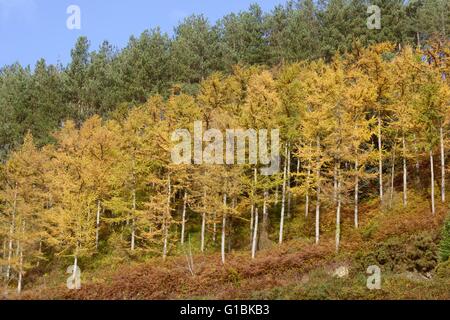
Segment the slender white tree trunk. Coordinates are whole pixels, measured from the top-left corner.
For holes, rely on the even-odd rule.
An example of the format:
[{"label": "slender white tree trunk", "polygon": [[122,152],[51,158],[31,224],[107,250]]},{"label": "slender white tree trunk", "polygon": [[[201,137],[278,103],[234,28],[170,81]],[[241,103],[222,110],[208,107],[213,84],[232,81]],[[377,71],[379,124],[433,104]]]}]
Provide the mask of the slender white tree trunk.
[{"label": "slender white tree trunk", "polygon": [[226,211],[227,201],[227,194],[224,194],[224,200],[223,198],[224,204],[224,210],[225,210],[223,214],[222,228],[221,245],[221,250],[222,264],[225,264],[225,250],[226,238],[225,240],[226,234],[226,223],[227,215]]},{"label": "slender white tree trunk", "polygon": [[75,286],[76,288],[77,278],[78,260],[78,243],[77,246],[76,252],[74,256],[74,261],[72,274],[72,278],[75,284]]},{"label": "slender white tree trunk", "polygon": [[430,150],[430,160],[431,178],[431,198],[432,214],[434,215],[436,211],[435,206],[435,194],[434,175],[434,163],[433,152],[434,151]]},{"label": "slender white tree trunk", "polygon": [[405,137],[404,134],[402,138],[403,150],[403,204],[405,208],[407,205],[407,168],[406,149],[406,144]]},{"label": "slender white tree trunk", "polygon": [[[310,198],[309,194],[310,186],[311,168],[311,158],[309,161],[307,172],[307,187],[305,199],[305,217],[308,217],[309,215],[309,208]],[[311,145],[310,148],[311,150]]]},{"label": "slender white tree trunk", "polygon": [[257,179],[257,169],[255,166],[254,171],[254,183],[252,193],[252,204],[251,209],[250,234],[250,242],[254,241],[253,240],[254,226],[254,222],[255,206],[254,199],[256,191]]},{"label": "slender white tree trunk", "polygon": [[[3,257],[3,261],[7,261],[6,256],[7,258],[7,240],[5,240],[7,239],[3,240],[3,251],[2,253]],[[2,265],[2,266],[1,270],[3,274],[3,270],[4,271],[6,272],[6,268]]]},{"label": "slender white tree trunk", "polygon": [[336,219],[336,252],[340,251],[339,250],[341,233],[341,182],[340,177],[338,177],[337,190],[337,200]]},{"label": "slender white tree trunk", "polygon": [[289,148],[287,154],[287,173],[286,177],[287,181],[286,191],[287,195],[287,216],[289,220],[291,217],[291,202],[292,198],[291,193],[291,159],[290,142],[289,144]]},{"label": "slender white tree trunk", "polygon": [[19,249],[19,268],[18,272],[17,289],[17,293],[20,294],[21,294],[22,290],[23,269],[23,251],[20,242],[18,243]]},{"label": "slender white tree trunk", "polygon": [[333,200],[336,204],[337,202],[338,182],[337,173],[338,175],[337,168],[337,163],[335,160],[333,175]]},{"label": "slender white tree trunk", "polygon": [[416,161],[415,167],[416,165],[416,171],[417,175],[419,173],[420,165],[418,152],[418,148],[417,143],[416,134],[413,135],[414,143],[414,149]]},{"label": "slender white tree trunk", "polygon": [[137,186],[135,170],[136,165],[134,156],[133,155],[132,166],[132,173],[133,171],[132,178],[133,189],[132,192],[132,211],[131,232],[131,250],[134,251],[135,249],[135,242],[136,232],[135,228],[136,228],[135,224],[136,214],[137,205],[136,201],[136,190]]},{"label": "slender white tree trunk", "polygon": [[201,252],[204,252],[205,246],[205,238],[206,220],[206,214],[204,211],[202,214],[202,220],[201,237]]},{"label": "slender white tree trunk", "polygon": [[254,224],[254,209],[255,207],[253,203],[251,206],[251,211],[250,228],[250,244],[253,240]]},{"label": "slender white tree trunk", "polygon": [[356,158],[355,163],[355,189],[354,200],[355,204],[354,213],[354,222],[355,228],[358,228],[359,226],[359,163],[358,158]]},{"label": "slender white tree trunk", "polygon": [[[296,173],[297,180],[300,174],[300,158],[297,158],[297,162]],[[298,186],[298,182],[296,182],[297,187]]]},{"label": "slender white tree trunk", "polygon": [[167,256],[168,248],[168,243],[169,227],[167,222],[166,220],[164,227],[164,234],[163,251],[163,260],[165,260]]},{"label": "slender white tree trunk", "polygon": [[317,159],[317,169],[316,173],[317,177],[317,187],[316,206],[315,227],[315,240],[316,244],[319,244],[320,238],[320,207],[321,203],[320,196],[321,189],[320,182],[321,175],[320,170],[321,172],[320,157],[320,139],[318,136],[317,141],[317,150],[318,154]]},{"label": "slender white tree trunk", "polygon": [[396,158],[395,149],[395,145],[394,148],[392,160],[391,176],[390,193],[390,201],[389,203],[391,207],[393,203],[394,190],[395,174],[395,164]]},{"label": "slender white tree trunk", "polygon": [[278,205],[279,199],[279,186],[277,183],[275,191],[275,202],[274,200],[275,205]]},{"label": "slender white tree trunk", "polygon": [[187,191],[185,191],[183,201],[182,221],[181,232],[181,245],[184,245],[185,235],[186,214],[187,204]]},{"label": "slender white tree trunk", "polygon": [[163,260],[165,260],[167,256],[168,248],[168,241],[169,227],[168,222],[170,218],[171,214],[171,191],[172,193],[171,178],[169,174],[168,179],[168,188],[167,203],[167,207],[166,216],[164,219],[164,230],[163,251]]},{"label": "slender white tree trunk", "polygon": [[12,212],[10,230],[9,238],[8,255],[8,263],[6,271],[6,276],[7,282],[10,278],[11,272],[11,263],[13,251],[13,237],[15,230],[15,219],[17,207],[17,186],[16,184],[15,188],[13,208]]},{"label": "slender white tree trunk", "polygon": [[[232,250],[232,244],[233,236],[232,238],[233,222],[232,217],[229,218],[231,219],[228,219],[228,215],[227,217],[227,221],[229,220],[229,222],[227,226],[229,229],[227,234],[228,238],[228,252],[231,252]],[[233,197],[232,200],[231,209],[232,207],[232,212],[235,212],[237,201],[236,197]]]},{"label": "slender white tree trunk", "polygon": [[261,232],[267,233],[268,223],[268,200],[269,194],[267,190],[264,191],[263,210],[263,223],[262,221],[263,227],[263,231]]},{"label": "slender white tree trunk", "polygon": [[414,132],[413,139],[413,144],[415,155],[415,166],[416,176],[415,174],[416,180],[416,186],[418,187],[421,185],[420,180],[420,165],[419,152],[417,142],[416,134]]},{"label": "slender white tree trunk", "polygon": [[[287,201],[287,215],[289,219],[292,218],[291,208],[292,200],[292,194],[290,190],[290,185],[288,188],[289,191],[287,193],[288,200]],[[288,184],[290,183],[288,179]]]},{"label": "slender white tree trunk", "polygon": [[78,281],[77,280],[78,258],[79,251],[80,247],[80,244],[78,240],[77,239],[76,245],[74,251],[74,260],[72,274],[72,278],[74,282],[75,288],[75,289],[79,289]]},{"label": "slender white tree trunk", "polygon": [[444,136],[443,128],[441,125],[440,130],[440,142],[441,162],[441,199],[442,203],[445,203],[446,197],[446,193],[445,195],[446,190],[445,175],[445,155]]},{"label": "slender white tree trunk", "polygon": [[259,243],[260,247],[265,245],[268,241],[269,240],[268,233],[269,220],[268,209],[269,190],[264,190],[263,207],[263,212],[261,228],[259,239]]},{"label": "slender white tree trunk", "polygon": [[188,267],[189,270],[192,276],[195,276],[194,265],[192,252],[191,243],[191,239],[189,234],[188,240],[189,250],[186,256]]},{"label": "slender white tree trunk", "polygon": [[382,142],[382,130],[381,115],[379,112],[378,119],[378,139],[379,159],[379,190],[380,200],[383,201],[383,161]]},{"label": "slender white tree trunk", "polygon": [[257,246],[258,232],[258,219],[259,221],[258,207],[256,207],[255,210],[255,221],[253,238],[252,245],[252,259],[255,259],[256,255]]},{"label": "slender white tree trunk", "polygon": [[[18,241],[19,259],[18,281],[17,286],[17,293],[20,294],[21,294],[22,290],[23,276],[23,269],[24,261],[23,247],[20,241]],[[22,235],[23,237],[25,234],[25,220],[24,222],[23,220],[21,229]]]},{"label": "slender white tree trunk", "polygon": [[201,237],[201,252],[204,252],[205,246],[205,241],[206,223],[206,198],[207,194],[206,193],[206,189],[204,190],[203,201],[203,209],[202,218]]},{"label": "slender white tree trunk", "polygon": [[100,222],[100,218],[101,204],[99,199],[97,202],[97,207],[96,224],[96,250],[98,250],[99,238],[99,232]]},{"label": "slender white tree trunk", "polygon": [[286,197],[287,177],[287,166],[288,162],[287,159],[288,151],[287,146],[286,144],[285,153],[285,160],[283,178],[282,198],[281,209],[280,229],[279,234],[279,244],[282,244],[283,240],[283,235],[285,212]]},{"label": "slender white tree trunk", "polygon": [[10,279],[11,273],[11,263],[13,252],[13,240],[12,238],[14,230],[14,226],[15,225],[11,224],[10,229],[10,238],[8,248],[8,261],[6,271],[6,279],[7,281]]},{"label": "slender white tree trunk", "polygon": [[217,233],[217,221],[216,223],[217,218],[217,214],[214,210],[213,215],[213,242],[216,243]]},{"label": "slender white tree trunk", "polygon": [[135,249],[135,231],[136,233],[135,226],[135,220],[136,202],[136,190],[137,189],[133,188],[132,197],[132,206],[133,214],[131,224],[131,250],[134,251]]}]

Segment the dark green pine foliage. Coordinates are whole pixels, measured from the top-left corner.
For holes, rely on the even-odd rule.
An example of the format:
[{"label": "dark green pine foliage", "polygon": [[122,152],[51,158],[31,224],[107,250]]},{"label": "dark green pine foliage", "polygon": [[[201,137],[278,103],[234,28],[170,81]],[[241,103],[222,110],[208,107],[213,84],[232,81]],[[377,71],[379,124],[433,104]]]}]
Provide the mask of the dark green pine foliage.
[{"label": "dark green pine foliage", "polygon": [[90,43],[86,37],[80,37],[77,41],[74,48],[71,51],[71,57],[72,59],[65,73],[65,79],[69,108],[71,110],[71,114],[78,124],[79,124],[86,119],[91,116],[94,112],[93,106],[89,106],[88,87],[88,71],[90,63],[90,55],[89,51]]},{"label": "dark green pine foliage", "polygon": [[29,116],[32,116],[31,97],[31,75],[30,68],[24,68],[18,64],[4,67],[0,71],[0,145],[1,149],[0,152],[3,159],[13,148],[18,146],[27,124]]},{"label": "dark green pine foliage", "polygon": [[[24,134],[30,130],[39,146],[52,141],[51,134],[66,118],[73,118],[78,125],[95,113],[107,118],[119,108],[125,110],[130,106],[145,102],[150,95],[159,94],[167,98],[174,86],[191,95],[197,91],[199,82],[215,71],[228,72],[237,64],[276,66],[281,63],[322,58],[328,61],[337,53],[343,53],[357,43],[364,45],[385,41],[402,44],[424,45],[427,40],[437,38],[448,39],[450,27],[450,0],[292,0],[266,13],[256,3],[243,12],[228,14],[213,25],[203,15],[194,15],[187,18],[176,27],[173,38],[162,32],[158,28],[143,32],[139,37],[131,37],[124,50],[117,50],[106,41],[95,51],[90,51],[90,43],[86,37],[79,37],[71,53],[71,60],[67,66],[46,64],[44,60],[37,62],[34,69],[16,64],[0,68],[0,159],[4,159],[10,150],[21,144]],[[368,30],[366,25],[368,16],[367,7],[373,3],[381,8],[382,30]]]},{"label": "dark green pine foliage", "polygon": [[232,64],[241,63],[252,65],[255,64],[267,64],[270,56],[268,48],[268,40],[266,18],[260,6],[256,4],[252,4],[248,11],[241,12],[237,14],[232,13],[226,16],[217,23],[217,27],[221,36],[221,40],[225,49],[226,56],[224,58],[228,65]]},{"label": "dark green pine foliage", "polygon": [[220,48],[218,45],[218,34],[216,30],[212,28],[208,20],[202,15],[193,15],[186,18],[175,30],[175,36],[172,44],[171,57],[171,63],[173,78],[175,81],[189,84],[197,84],[208,76],[213,71],[221,68],[221,63],[217,62],[220,56]]},{"label": "dark green pine foliage", "polygon": [[112,71],[113,75],[112,79],[116,81],[118,97],[114,100],[117,102],[133,102],[142,103],[152,94],[158,93],[163,94],[168,90],[171,79],[170,60],[170,40],[167,34],[161,32],[159,28],[147,30],[142,33],[139,38],[131,37],[127,46],[113,62],[113,67]]},{"label": "dark green pine foliage", "polygon": [[312,0],[299,0],[299,1],[289,3],[286,10],[286,15],[287,19],[285,29],[278,32],[278,36],[279,48],[283,48],[279,54],[284,61],[290,62],[300,60],[315,59],[320,57],[321,50],[320,47],[320,32],[321,28],[318,13],[318,9]]}]

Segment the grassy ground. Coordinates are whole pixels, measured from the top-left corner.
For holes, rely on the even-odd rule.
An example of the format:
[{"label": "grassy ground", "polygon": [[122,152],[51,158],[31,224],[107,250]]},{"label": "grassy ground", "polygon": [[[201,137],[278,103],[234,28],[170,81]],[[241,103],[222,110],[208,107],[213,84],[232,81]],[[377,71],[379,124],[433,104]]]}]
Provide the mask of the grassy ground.
[{"label": "grassy ground", "polygon": [[[226,266],[221,265],[220,254],[213,250],[204,254],[194,253],[194,276],[188,271],[186,257],[182,254],[168,258],[164,263],[160,257],[142,258],[131,257],[124,252],[114,251],[82,264],[82,290],[68,291],[65,286],[67,275],[62,264],[43,274],[31,275],[21,299],[450,299],[450,263],[439,263],[438,248],[442,226],[449,209],[441,205],[436,215],[432,217],[427,200],[416,196],[405,211],[400,204],[378,210],[379,204],[375,201],[367,203],[361,208],[361,226],[356,231],[352,226],[352,211],[344,212],[341,250],[336,254],[334,240],[334,216],[332,211],[323,215],[322,228],[323,235],[320,246],[312,243],[313,217],[304,218],[302,207],[296,207],[287,229],[287,240],[281,247],[274,244],[259,252],[256,260],[251,260],[249,251],[244,246],[239,250],[228,254]],[[366,285],[367,279],[366,268],[371,265],[379,265],[382,271],[382,285],[380,290],[369,290]],[[348,277],[340,278],[332,276],[335,269],[343,266],[349,269]],[[271,237],[276,240],[276,222]]]}]

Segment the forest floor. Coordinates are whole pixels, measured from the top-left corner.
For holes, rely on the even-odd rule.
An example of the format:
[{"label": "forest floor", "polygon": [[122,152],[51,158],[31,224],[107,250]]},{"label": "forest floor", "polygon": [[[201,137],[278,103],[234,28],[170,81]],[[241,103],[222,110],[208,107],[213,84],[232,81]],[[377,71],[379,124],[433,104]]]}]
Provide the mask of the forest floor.
[{"label": "forest floor", "polygon": [[[447,206],[441,206],[435,216],[431,215],[427,201],[423,199],[410,203],[406,211],[400,205],[384,210],[374,209],[379,206],[375,202],[366,204],[361,209],[361,223],[358,229],[351,228],[352,215],[350,211],[344,214],[341,248],[339,253],[335,253],[333,213],[325,214],[322,223],[323,234],[320,245],[313,244],[310,236],[294,240],[294,229],[303,228],[307,234],[309,229],[303,227],[303,218],[293,219],[286,233],[287,241],[281,246],[275,244],[270,248],[259,251],[256,259],[252,260],[248,249],[227,254],[226,266],[222,266],[220,253],[216,252],[202,254],[194,253],[194,275],[189,272],[186,256],[182,254],[168,258],[165,262],[155,257],[143,262],[131,261],[113,262],[109,261],[82,274],[82,288],[78,290],[67,290],[65,283],[66,276],[62,267],[49,274],[39,277],[26,287],[20,299],[139,299],[351,299],[450,299],[450,262],[439,264],[438,247],[443,222],[448,213]],[[371,265],[380,266],[382,283],[380,290],[368,290],[366,269]],[[348,274],[340,278],[332,274],[341,266],[348,270]]]}]

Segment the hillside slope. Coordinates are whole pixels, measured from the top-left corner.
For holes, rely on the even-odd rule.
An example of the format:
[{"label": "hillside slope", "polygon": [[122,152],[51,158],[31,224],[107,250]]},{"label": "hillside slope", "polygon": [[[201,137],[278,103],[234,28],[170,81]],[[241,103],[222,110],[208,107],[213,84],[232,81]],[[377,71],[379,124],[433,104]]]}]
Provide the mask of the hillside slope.
[{"label": "hillside slope", "polygon": [[[336,255],[331,231],[326,234],[319,246],[306,239],[291,239],[283,245],[260,251],[256,259],[252,261],[249,252],[242,251],[228,254],[226,266],[222,266],[219,253],[193,255],[195,276],[189,273],[185,256],[170,257],[164,264],[160,258],[153,258],[141,263],[132,262],[118,265],[113,268],[107,268],[83,275],[83,286],[81,290],[69,291],[63,285],[50,286],[38,282],[22,295],[23,299],[246,299],[450,299],[450,266],[449,262],[439,264],[438,249],[443,222],[448,210],[444,206],[440,207],[436,216],[431,215],[426,201],[417,201],[407,210],[396,208],[384,213],[366,206],[364,218],[360,229],[345,228],[341,251]],[[382,271],[382,290],[368,290],[366,286],[367,279],[366,268],[371,265],[379,265]],[[332,276],[338,267],[346,267],[349,271],[348,276],[341,278]],[[327,214],[324,223],[329,218],[331,223],[332,214]]]}]

